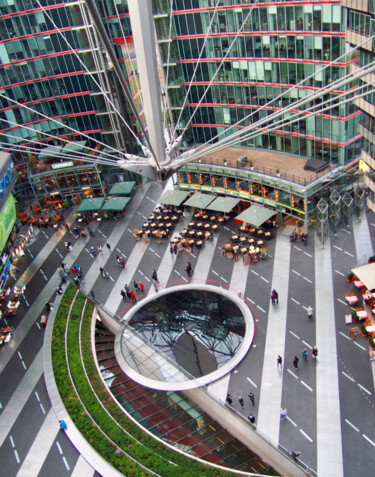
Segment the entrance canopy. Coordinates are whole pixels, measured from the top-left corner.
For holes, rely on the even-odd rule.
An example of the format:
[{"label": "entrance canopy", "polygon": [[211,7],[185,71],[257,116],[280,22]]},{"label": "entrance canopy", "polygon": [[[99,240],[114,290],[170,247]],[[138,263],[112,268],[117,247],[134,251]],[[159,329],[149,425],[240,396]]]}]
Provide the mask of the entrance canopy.
[{"label": "entrance canopy", "polygon": [[190,192],[183,191],[177,190],[167,190],[159,200],[159,203],[167,205],[179,206],[186,198],[190,193]]},{"label": "entrance canopy", "polygon": [[43,149],[39,155],[38,156],[38,160],[47,159],[56,155],[57,154],[59,154],[62,150],[61,146],[56,146],[52,145]]},{"label": "entrance canopy", "polygon": [[276,212],[267,208],[256,205],[253,205],[234,218],[238,220],[249,223],[255,227],[259,227],[261,225],[274,215]]},{"label": "entrance canopy", "polygon": [[351,270],[354,274],[365,286],[368,290],[372,290],[375,289],[375,263],[371,263],[360,267],[354,268]]},{"label": "entrance canopy", "polygon": [[236,198],[222,197],[218,197],[207,207],[205,208],[208,210],[212,210],[225,213],[229,213],[240,201],[241,200]]},{"label": "entrance canopy", "polygon": [[183,204],[187,206],[194,207],[204,209],[218,196],[210,194],[206,194],[199,192],[197,192],[189,198],[189,199]]},{"label": "entrance canopy", "polygon": [[100,210],[103,204],[105,199],[102,197],[98,197],[100,198],[95,198],[83,199],[77,211],[78,213],[93,212]]},{"label": "entrance canopy", "polygon": [[135,187],[136,183],[135,181],[124,181],[126,182],[121,182],[114,184],[110,190],[109,195],[122,195],[127,196],[131,195],[131,194]]},{"label": "entrance canopy", "polygon": [[127,197],[111,197],[113,198],[109,198],[107,202],[105,203],[101,209],[101,211],[114,211],[121,212],[125,209],[126,205],[130,202],[131,198]]},{"label": "entrance canopy", "polygon": [[78,152],[82,151],[86,145],[87,141],[88,140],[84,140],[82,141],[76,141],[68,143],[64,146],[61,152],[67,154]]}]

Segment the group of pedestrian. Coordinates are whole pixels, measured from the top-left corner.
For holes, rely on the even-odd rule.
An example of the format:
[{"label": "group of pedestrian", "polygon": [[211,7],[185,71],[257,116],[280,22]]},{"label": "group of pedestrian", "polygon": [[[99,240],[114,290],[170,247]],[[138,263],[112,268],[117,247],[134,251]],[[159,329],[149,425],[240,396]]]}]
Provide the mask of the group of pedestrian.
[{"label": "group of pedestrian", "polygon": [[101,274],[102,274],[103,277],[109,279],[109,275],[105,267],[100,267],[99,269]]},{"label": "group of pedestrian", "polygon": [[124,258],[116,254],[115,257],[117,264],[121,266],[124,270],[125,266],[125,262],[126,263]]},{"label": "group of pedestrian", "polygon": [[[279,354],[277,357],[277,366],[279,370],[282,370],[282,364],[283,360],[281,356]],[[295,371],[296,369],[297,372],[298,368],[299,359],[297,355],[295,355],[293,359],[293,364]],[[312,356],[315,360],[316,359],[318,354],[318,350],[316,346],[313,346],[312,351]],[[304,361],[307,361],[308,353],[307,349],[305,347],[302,351],[302,357]]]}]

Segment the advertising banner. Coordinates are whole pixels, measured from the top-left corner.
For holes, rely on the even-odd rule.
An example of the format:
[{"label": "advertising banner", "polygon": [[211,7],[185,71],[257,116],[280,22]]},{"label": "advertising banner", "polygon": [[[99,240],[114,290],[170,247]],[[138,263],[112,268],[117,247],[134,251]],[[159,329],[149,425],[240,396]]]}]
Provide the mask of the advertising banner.
[{"label": "advertising banner", "polygon": [[0,254],[1,254],[7,241],[9,236],[16,221],[16,210],[14,198],[11,193],[0,212]]}]

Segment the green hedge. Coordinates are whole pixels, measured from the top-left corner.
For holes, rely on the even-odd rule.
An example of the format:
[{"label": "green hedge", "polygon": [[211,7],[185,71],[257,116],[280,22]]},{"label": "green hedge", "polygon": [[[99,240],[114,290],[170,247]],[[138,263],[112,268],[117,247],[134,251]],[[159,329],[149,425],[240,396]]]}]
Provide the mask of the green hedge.
[{"label": "green hedge", "polygon": [[[76,290],[70,286],[66,291],[56,316],[52,342],[52,354],[54,374],[59,391],[69,414],[77,427],[94,449],[99,453],[117,469],[128,476],[145,476],[150,474],[133,462],[118,450],[117,446],[141,464],[156,473],[166,477],[193,477],[202,475],[216,477],[227,475],[226,471],[220,471],[190,459],[166,447],[145,433],[124,414],[114,402],[98,374],[94,359],[91,352],[91,323],[93,306],[82,293],[78,292],[75,299]],[[85,408],[96,424],[95,426],[84,410],[75,393],[70,381],[65,356],[65,331],[70,304],[74,300],[70,317],[67,341],[67,348],[68,358],[72,379]],[[83,307],[81,338],[81,351],[79,347],[79,329]],[[87,381],[81,362],[81,352],[83,358],[85,369],[90,381]],[[98,429],[96,425],[116,444],[115,447]],[[113,418],[111,419],[99,403],[98,399]],[[90,382],[95,392],[90,388]],[[124,428],[130,436],[126,434]]]}]

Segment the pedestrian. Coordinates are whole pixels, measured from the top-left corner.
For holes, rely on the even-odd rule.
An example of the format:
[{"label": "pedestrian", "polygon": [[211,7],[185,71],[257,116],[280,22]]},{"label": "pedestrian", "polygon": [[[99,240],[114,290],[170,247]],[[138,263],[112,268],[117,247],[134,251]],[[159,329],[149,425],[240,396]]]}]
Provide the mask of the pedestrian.
[{"label": "pedestrian", "polygon": [[306,348],[302,350],[302,356],[305,361],[307,360],[308,353]]},{"label": "pedestrian", "polygon": [[274,288],[273,292],[274,292],[275,303],[278,304],[279,304],[278,297],[278,293]]},{"label": "pedestrian", "polygon": [[272,305],[275,305],[276,303],[276,291],[274,288],[271,293],[271,301]]},{"label": "pedestrian", "polygon": [[122,288],[120,292],[120,293],[123,299],[125,300],[125,299],[127,295],[126,294],[126,290],[125,292]]},{"label": "pedestrian", "polygon": [[249,420],[252,425],[256,424],[255,423],[255,417],[251,412],[248,417]]},{"label": "pedestrian", "polygon": [[142,282],[139,282],[139,287],[142,293],[144,290],[144,286]]},{"label": "pedestrian", "polygon": [[312,353],[313,358],[316,359],[318,354],[318,350],[316,346],[313,346]]},{"label": "pedestrian", "polygon": [[172,258],[174,254],[174,246],[171,242],[170,247],[170,252]]},{"label": "pedestrian", "polygon": [[300,451],[292,450],[291,453],[290,453],[293,458],[298,459],[296,458],[300,455]]},{"label": "pedestrian", "polygon": [[227,403],[230,405],[231,405],[233,401],[231,396],[228,392],[226,399]]},{"label": "pedestrian", "polygon": [[279,366],[281,370],[282,368],[282,358],[279,354],[277,358],[277,365],[279,369]]},{"label": "pedestrian", "polygon": [[63,420],[61,420],[59,421],[60,425],[60,430],[65,430],[67,429],[67,425],[65,421]]},{"label": "pedestrian", "polygon": [[91,296],[94,301],[96,301],[96,299],[95,294],[93,290],[91,290],[90,293]]},{"label": "pedestrian", "polygon": [[74,276],[73,279],[75,285],[79,288],[80,288],[80,282],[78,277],[76,276]]},{"label": "pedestrian", "polygon": [[158,276],[156,271],[154,268],[152,275],[152,279],[158,284],[159,284]]},{"label": "pedestrian", "polygon": [[158,281],[154,279],[153,280],[153,286],[155,287],[155,291],[158,292]]},{"label": "pedestrian", "polygon": [[187,262],[187,266],[186,266],[185,270],[187,273],[188,277],[191,277],[192,271],[192,267],[190,262]]},{"label": "pedestrian", "polygon": [[103,250],[101,245],[98,245],[97,248],[98,253],[103,253]]},{"label": "pedestrian", "polygon": [[106,243],[106,246],[110,253],[112,252],[111,247],[109,243]]},{"label": "pedestrian", "polygon": [[243,409],[244,407],[244,401],[242,397],[242,396],[238,398],[240,399],[238,399],[240,404]]},{"label": "pedestrian", "polygon": [[96,252],[94,247],[92,246],[91,245],[90,252],[90,253],[94,259],[96,256]]},{"label": "pedestrian", "polygon": [[140,288],[137,282],[134,280],[133,284],[136,291],[139,292],[140,290]]},{"label": "pedestrian", "polygon": [[65,221],[64,225],[67,231],[69,231],[69,226]]},{"label": "pedestrian", "polygon": [[109,274],[108,273],[104,267],[100,267],[100,271],[103,277],[105,278],[109,278]]},{"label": "pedestrian", "polygon": [[293,365],[296,370],[298,370],[298,365],[299,359],[296,355],[293,360]]},{"label": "pedestrian", "polygon": [[137,303],[137,300],[135,294],[133,290],[131,290],[130,293],[130,298],[132,302],[133,303]]},{"label": "pedestrian", "polygon": [[248,396],[249,396],[250,400],[251,401],[253,406],[255,406],[255,397],[253,392],[250,392]]},{"label": "pedestrian", "polygon": [[124,270],[125,266],[125,259],[122,257],[119,258],[119,263],[122,267]]},{"label": "pedestrian", "polygon": [[285,420],[287,417],[287,409],[284,407],[282,407],[280,412],[281,420]]},{"label": "pedestrian", "polygon": [[311,319],[313,318],[313,308],[310,304],[307,309],[308,318]]},{"label": "pedestrian", "polygon": [[72,251],[71,250],[71,242],[64,242],[64,244],[68,252]]},{"label": "pedestrian", "polygon": [[45,305],[47,309],[47,311],[48,313],[52,311],[53,311],[53,305],[51,303],[47,302],[46,301]]}]

